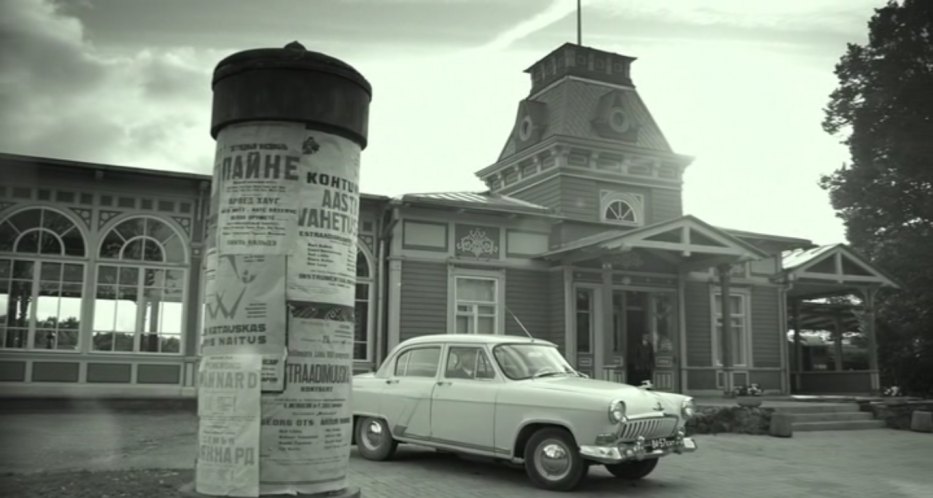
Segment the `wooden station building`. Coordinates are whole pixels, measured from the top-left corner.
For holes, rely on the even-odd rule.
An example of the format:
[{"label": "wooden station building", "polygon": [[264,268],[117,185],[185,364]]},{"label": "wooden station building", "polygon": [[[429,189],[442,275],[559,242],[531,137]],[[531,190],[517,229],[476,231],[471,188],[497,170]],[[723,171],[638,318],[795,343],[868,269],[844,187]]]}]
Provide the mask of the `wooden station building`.
[{"label": "wooden station building", "polygon": [[[530,66],[531,90],[518,104],[514,125],[497,160],[475,173],[485,187],[478,191],[361,197],[357,295],[356,370],[376,369],[391,347],[413,336],[449,332],[524,335],[515,315],[534,336],[556,342],[572,365],[594,377],[623,383],[630,375],[630,352],[646,333],[656,349],[655,386],[660,389],[704,395],[756,382],[769,393],[869,393],[879,388],[872,308],[873,295],[883,286],[896,286],[894,280],[844,244],[819,246],[800,238],[727,229],[682,212],[683,173],[693,159],[673,151],[631,81],[634,58],[567,43]],[[181,397],[194,395],[203,291],[201,272],[211,177],[3,153],[0,166],[0,396]],[[856,296],[841,303],[820,301],[833,296]]]}]

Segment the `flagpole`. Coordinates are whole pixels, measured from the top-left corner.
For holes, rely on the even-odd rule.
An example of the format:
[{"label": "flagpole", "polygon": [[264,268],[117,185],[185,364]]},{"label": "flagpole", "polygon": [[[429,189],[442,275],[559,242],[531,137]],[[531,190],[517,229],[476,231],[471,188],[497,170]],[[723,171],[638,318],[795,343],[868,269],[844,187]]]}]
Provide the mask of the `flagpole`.
[{"label": "flagpole", "polygon": [[577,44],[582,46],[582,25],[581,0],[577,0]]}]

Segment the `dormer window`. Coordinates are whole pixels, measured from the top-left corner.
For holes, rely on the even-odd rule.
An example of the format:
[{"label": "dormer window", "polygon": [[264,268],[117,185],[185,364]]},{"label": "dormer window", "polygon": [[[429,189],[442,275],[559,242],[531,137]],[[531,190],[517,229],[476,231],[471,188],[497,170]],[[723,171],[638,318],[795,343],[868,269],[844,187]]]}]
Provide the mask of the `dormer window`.
[{"label": "dormer window", "polygon": [[601,196],[601,221],[631,226],[638,226],[642,225],[644,221],[643,210],[643,197],[638,194],[618,192],[603,192]]},{"label": "dormer window", "polygon": [[522,141],[526,141],[531,137],[532,129],[532,120],[530,116],[525,116],[522,120],[519,126],[519,139]]},{"label": "dormer window", "polygon": [[620,107],[614,107],[609,113],[609,126],[615,131],[619,133],[624,133],[629,130],[630,124],[626,116],[625,111]]}]

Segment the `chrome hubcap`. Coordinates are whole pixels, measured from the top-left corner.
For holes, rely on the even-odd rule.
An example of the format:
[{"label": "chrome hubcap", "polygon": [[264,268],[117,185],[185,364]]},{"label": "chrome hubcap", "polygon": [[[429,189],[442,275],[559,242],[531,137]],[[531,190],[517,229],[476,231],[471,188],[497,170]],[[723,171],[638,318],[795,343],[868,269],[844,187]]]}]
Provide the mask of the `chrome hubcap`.
[{"label": "chrome hubcap", "polygon": [[365,427],[363,437],[363,443],[368,449],[373,450],[379,448],[382,444],[384,436],[384,431],[381,422],[372,419]]},{"label": "chrome hubcap", "polygon": [[568,448],[560,442],[555,440],[548,440],[540,444],[536,452],[535,465],[536,469],[541,476],[549,480],[556,481],[564,478],[570,473],[571,461]]}]

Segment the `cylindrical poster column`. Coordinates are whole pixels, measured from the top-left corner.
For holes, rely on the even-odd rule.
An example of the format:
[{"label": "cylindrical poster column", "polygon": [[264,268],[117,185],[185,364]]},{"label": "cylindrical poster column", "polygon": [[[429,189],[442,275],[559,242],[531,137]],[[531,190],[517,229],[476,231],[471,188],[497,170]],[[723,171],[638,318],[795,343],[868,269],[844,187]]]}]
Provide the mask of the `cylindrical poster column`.
[{"label": "cylindrical poster column", "polygon": [[337,59],[309,51],[296,42],[281,49],[258,49],[237,53],[219,62],[213,77],[214,100],[211,133],[216,139],[211,225],[205,268],[205,311],[198,384],[199,444],[195,483],[195,493],[214,496],[306,495],[359,496],[359,490],[348,488],[347,475],[353,418],[350,408],[359,196],[358,183],[360,151],[365,147],[371,86],[355,69]]}]

